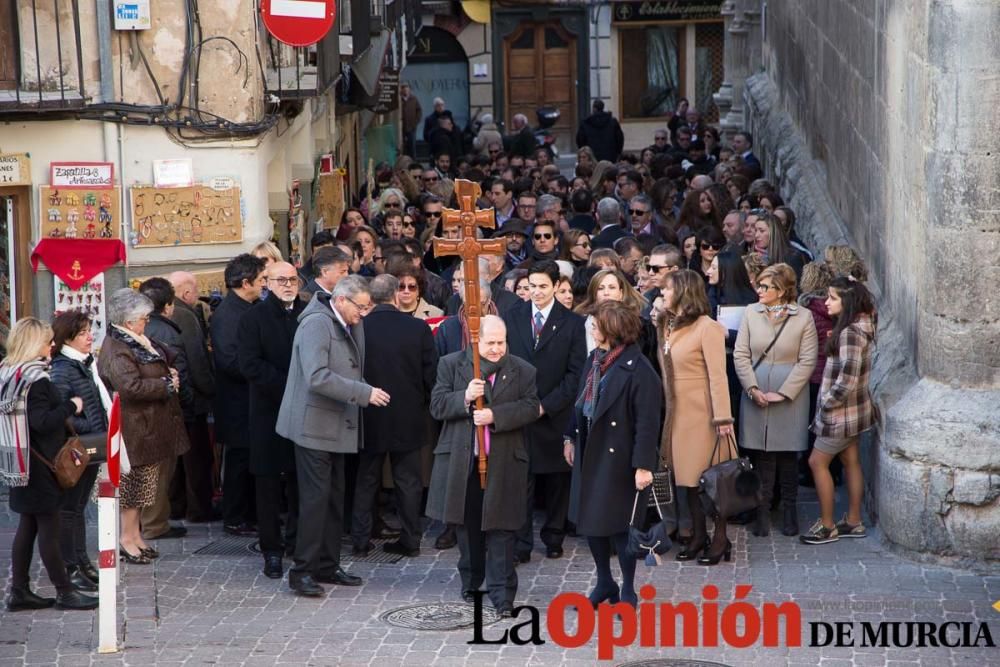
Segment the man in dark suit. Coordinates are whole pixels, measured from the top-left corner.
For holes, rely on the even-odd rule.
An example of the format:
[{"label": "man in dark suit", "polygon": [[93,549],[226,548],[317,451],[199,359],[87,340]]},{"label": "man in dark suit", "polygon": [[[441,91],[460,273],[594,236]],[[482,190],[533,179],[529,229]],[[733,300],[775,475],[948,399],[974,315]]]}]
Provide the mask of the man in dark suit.
[{"label": "man in dark suit", "polygon": [[595,220],[593,214],[593,196],[589,189],[585,188],[580,188],[574,192],[570,198],[570,202],[573,213],[573,217],[568,222],[570,229],[578,229],[588,234],[593,234],[595,226]]},{"label": "man in dark suit", "polygon": [[289,588],[298,595],[315,597],[324,595],[323,583],[351,586],[362,586],[361,578],[343,571],[340,562],[345,490],[345,455],[358,452],[360,441],[360,409],[369,405],[384,406],[389,404],[390,394],[363,381],[362,373],[365,357],[365,340],[361,319],[372,307],[369,288],[363,277],[349,276],[339,281],[331,297],[319,293],[306,307],[300,317],[294,340],[288,377],[275,429],[277,433],[295,442],[296,473],[299,487],[299,515],[302,519],[296,537],[294,565],[289,572]]},{"label": "man in dark suit", "polygon": [[762,168],[759,160],[752,151],[753,142],[751,133],[745,131],[741,131],[734,134],[731,144],[733,152],[742,159],[747,171],[747,177],[751,181],[761,177],[762,173]]},{"label": "man in dark suit", "polygon": [[[293,443],[275,433],[275,426],[285,388],[298,318],[306,305],[297,297],[298,278],[295,267],[285,262],[274,262],[267,267],[267,284],[270,294],[242,316],[239,331],[239,368],[249,385],[249,419],[250,471],[255,477],[259,542],[264,561],[263,573],[270,578],[282,578],[282,555],[294,549],[298,508],[298,498]],[[288,511],[283,540],[279,512],[283,496],[287,503]]]},{"label": "man in dark suit", "polygon": [[[527,505],[528,454],[525,450],[525,428],[537,418],[539,410],[534,367],[508,353],[507,334],[503,321],[494,315],[482,317],[479,345],[481,377],[474,377],[471,350],[455,352],[440,359],[431,401],[431,416],[443,422],[435,457],[427,506],[428,516],[458,526],[459,569],[463,599],[471,603],[484,582],[498,615],[511,617],[517,589],[514,548],[515,534]],[[488,458],[486,489],[482,488],[477,462],[480,443],[475,441],[474,426],[484,425],[487,439],[483,442]],[[483,410],[475,409],[475,400],[481,396],[485,402]]]},{"label": "man in dark suit", "polygon": [[593,101],[592,107],[593,113],[581,122],[576,138],[578,148],[590,146],[598,160],[615,161],[621,155],[624,145],[624,134],[619,123],[610,112],[604,111],[604,102],[599,99]]},{"label": "man in dark suit", "polygon": [[230,260],[223,273],[228,291],[212,317],[210,329],[214,362],[217,373],[217,389],[214,414],[216,439],[224,445],[223,478],[223,514],[224,530],[231,534],[249,536],[257,534],[252,524],[254,483],[249,471],[249,386],[239,367],[239,320],[258,301],[265,282],[265,260],[246,254],[241,254]]},{"label": "man in dark suit", "polygon": [[560,271],[554,261],[543,260],[533,264],[529,271],[528,279],[532,299],[512,309],[505,315],[510,353],[531,363],[537,371],[536,383],[540,404],[538,421],[528,428],[530,463],[527,516],[517,538],[516,552],[519,562],[528,562],[533,545],[532,514],[535,482],[540,476],[544,482],[546,517],[540,532],[549,559],[562,556],[569,496],[570,469],[562,455],[563,433],[572,412],[580,377],[586,358],[584,319],[563,307],[554,298]]},{"label": "man in dark suit", "polygon": [[421,476],[421,449],[425,443],[430,396],[434,383],[438,357],[430,327],[423,321],[398,310],[396,300],[399,280],[385,273],[373,279],[369,287],[375,308],[363,319],[367,361],[363,378],[369,385],[381,387],[394,398],[386,407],[369,407],[363,411],[364,447],[360,450],[351,525],[355,552],[370,552],[375,497],[380,485],[385,457],[389,455],[397,509],[401,525],[400,540],[383,545],[386,552],[412,557],[418,556],[421,536],[420,509],[423,486]]},{"label": "man in dark suit", "polygon": [[352,258],[340,249],[334,246],[325,246],[316,251],[311,259],[314,276],[303,288],[299,297],[305,302],[309,301],[314,293],[321,292],[329,295],[339,280],[348,274]]},{"label": "man in dark suit", "polygon": [[593,249],[606,248],[613,249],[615,241],[627,235],[626,231],[621,227],[621,206],[617,200],[609,196],[599,201],[597,210],[600,229],[598,234],[591,237],[591,244]]},{"label": "man in dark suit", "polygon": [[215,375],[207,345],[207,334],[195,309],[199,296],[196,278],[191,272],[173,272],[168,278],[175,290],[174,309],[170,319],[181,329],[181,341],[187,358],[193,392],[191,419],[185,413],[185,424],[191,446],[189,451],[178,460],[170,493],[171,508],[190,522],[207,522],[215,518],[212,506],[213,484],[213,456],[207,420],[215,392]]}]

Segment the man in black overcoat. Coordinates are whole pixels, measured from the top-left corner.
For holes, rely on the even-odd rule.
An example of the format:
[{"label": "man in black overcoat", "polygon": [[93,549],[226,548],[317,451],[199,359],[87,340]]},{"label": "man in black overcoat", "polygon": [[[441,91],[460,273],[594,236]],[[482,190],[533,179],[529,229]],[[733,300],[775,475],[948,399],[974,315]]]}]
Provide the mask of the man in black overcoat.
[{"label": "man in black overcoat", "polygon": [[216,440],[224,446],[223,475],[223,513],[224,531],[237,535],[256,535],[251,522],[254,488],[254,482],[249,470],[249,386],[240,370],[238,356],[240,319],[259,299],[265,283],[265,261],[250,254],[241,254],[230,260],[223,273],[228,292],[212,316],[210,330],[214,363],[216,370],[216,393],[214,407]]},{"label": "man in black overcoat", "polygon": [[438,357],[430,327],[423,321],[397,309],[396,301],[399,279],[389,274],[382,274],[370,282],[371,297],[375,307],[363,320],[367,359],[364,370],[364,379],[369,385],[381,387],[393,397],[392,403],[384,407],[370,406],[363,411],[364,444],[359,456],[351,529],[355,551],[369,552],[371,545],[375,498],[380,485],[385,457],[389,455],[397,509],[401,527],[399,540],[382,546],[386,552],[412,557],[418,555],[421,536],[420,509],[423,486],[421,475],[421,452],[428,430],[428,410],[435,377]]},{"label": "man in black overcoat", "polygon": [[537,371],[537,391],[540,401],[539,418],[528,430],[530,465],[527,511],[524,524],[518,533],[516,551],[519,562],[528,562],[533,545],[532,516],[535,480],[543,477],[546,517],[539,534],[550,559],[562,557],[570,487],[570,469],[562,455],[562,434],[571,416],[580,377],[587,356],[583,318],[565,308],[554,299],[560,271],[554,261],[544,260],[533,264],[528,277],[532,299],[512,309],[504,316],[507,327],[510,353],[531,363]]},{"label": "man in black overcoat", "polygon": [[[298,276],[294,266],[285,262],[274,262],[268,266],[266,276],[269,297],[256,304],[242,316],[239,325],[239,367],[249,386],[249,469],[255,480],[259,542],[264,561],[264,574],[270,578],[282,578],[282,555],[293,550],[297,525],[298,495],[293,443],[277,434],[275,427],[285,389],[298,317],[306,306],[298,296]],[[283,540],[279,512],[283,495],[286,500],[288,511]]]},{"label": "man in black overcoat", "polygon": [[[431,415],[444,423],[437,443],[427,506],[427,516],[458,526],[459,569],[463,599],[472,603],[476,591],[485,583],[492,603],[501,616],[511,616],[517,588],[514,548],[515,532],[522,524],[527,501],[528,455],[525,446],[525,427],[537,419],[539,403],[535,388],[535,369],[529,364],[507,352],[507,330],[499,316],[487,315],[482,318],[479,346],[481,377],[474,377],[470,348],[441,358],[431,400]],[[490,438],[484,442],[489,456],[485,491],[480,485],[475,425],[484,425]],[[475,409],[476,397],[484,397],[484,410]]]}]

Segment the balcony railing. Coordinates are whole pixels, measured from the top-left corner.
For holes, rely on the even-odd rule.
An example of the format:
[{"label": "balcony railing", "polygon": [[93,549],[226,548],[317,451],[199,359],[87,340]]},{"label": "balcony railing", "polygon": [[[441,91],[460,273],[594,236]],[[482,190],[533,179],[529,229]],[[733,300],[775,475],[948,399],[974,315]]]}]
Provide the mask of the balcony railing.
[{"label": "balcony railing", "polygon": [[46,110],[60,110],[84,107],[87,99],[81,40],[79,0],[17,0],[13,16],[0,16],[0,114],[23,111]]}]

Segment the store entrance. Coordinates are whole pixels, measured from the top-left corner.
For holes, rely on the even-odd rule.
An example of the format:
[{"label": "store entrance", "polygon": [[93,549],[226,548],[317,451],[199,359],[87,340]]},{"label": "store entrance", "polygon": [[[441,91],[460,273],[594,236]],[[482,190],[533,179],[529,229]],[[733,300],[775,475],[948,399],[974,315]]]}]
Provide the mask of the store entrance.
[{"label": "store entrance", "polygon": [[29,239],[30,221],[27,197],[28,188],[0,188],[0,345],[6,341],[10,328],[18,318],[30,314],[31,278],[28,266],[29,258]]}]

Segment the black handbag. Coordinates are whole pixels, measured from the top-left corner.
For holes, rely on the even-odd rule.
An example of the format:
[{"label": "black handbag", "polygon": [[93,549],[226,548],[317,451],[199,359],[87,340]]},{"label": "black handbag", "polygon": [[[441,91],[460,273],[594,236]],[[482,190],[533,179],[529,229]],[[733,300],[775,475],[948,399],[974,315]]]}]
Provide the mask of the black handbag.
[{"label": "black handbag", "polygon": [[[676,519],[673,526],[668,526],[668,521],[660,510],[660,504],[654,500],[653,504],[660,514],[660,521],[655,523],[648,529],[644,531],[634,525],[641,492],[637,491],[635,497],[629,527],[627,548],[629,553],[637,558],[643,558],[646,565],[655,566],[661,563],[661,556],[669,551],[672,545],[669,535],[676,527]],[[656,496],[655,485],[652,489],[652,494]]]},{"label": "black handbag", "polygon": [[[736,515],[756,508],[760,503],[761,482],[749,459],[738,455],[735,441],[731,436],[727,436],[727,448],[732,456],[727,460],[707,468],[702,474],[699,481],[699,496],[706,514],[713,517],[720,516],[727,519]],[[714,460],[722,437],[717,435],[715,446],[709,461],[709,465]]]},{"label": "black handbag", "polygon": [[89,433],[77,436],[81,444],[90,457],[89,465],[98,465],[107,462],[107,432],[99,432],[97,433]]}]

